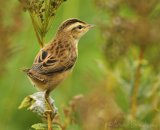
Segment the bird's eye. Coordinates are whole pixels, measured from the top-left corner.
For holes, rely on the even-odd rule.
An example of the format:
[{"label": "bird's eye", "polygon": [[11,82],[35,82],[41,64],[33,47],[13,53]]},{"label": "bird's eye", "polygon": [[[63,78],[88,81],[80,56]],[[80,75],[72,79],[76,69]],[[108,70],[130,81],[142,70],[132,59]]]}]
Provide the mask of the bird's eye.
[{"label": "bird's eye", "polygon": [[84,26],[80,25],[79,24],[78,29],[82,29],[83,27]]}]

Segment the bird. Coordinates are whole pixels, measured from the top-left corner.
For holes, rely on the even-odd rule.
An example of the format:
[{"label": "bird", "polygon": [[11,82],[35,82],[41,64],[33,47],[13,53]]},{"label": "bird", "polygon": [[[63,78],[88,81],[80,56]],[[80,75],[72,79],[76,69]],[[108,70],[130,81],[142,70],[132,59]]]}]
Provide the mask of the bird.
[{"label": "bird", "polygon": [[68,76],[72,71],[74,67],[78,57],[78,44],[81,37],[85,34],[92,28],[95,26],[75,18],[71,18],[61,23],[59,27],[57,32],[54,38],[47,44],[42,48],[41,48],[36,56],[32,65],[30,69],[24,69],[24,71],[27,75],[34,86],[35,86],[41,91],[45,91],[46,93],[46,99],[49,95],[51,91],[52,92],[62,81],[68,77]]}]

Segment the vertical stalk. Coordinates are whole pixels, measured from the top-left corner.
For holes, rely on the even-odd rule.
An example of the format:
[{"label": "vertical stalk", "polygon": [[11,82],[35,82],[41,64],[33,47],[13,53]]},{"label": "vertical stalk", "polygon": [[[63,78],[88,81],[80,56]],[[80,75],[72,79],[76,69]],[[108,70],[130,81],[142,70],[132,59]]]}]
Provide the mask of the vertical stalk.
[{"label": "vertical stalk", "polygon": [[29,12],[32,22],[34,30],[35,33],[38,40],[38,42],[41,48],[42,48],[44,44],[43,41],[42,42],[39,36],[38,31],[38,30],[35,24],[36,24],[33,17],[31,13]]},{"label": "vertical stalk", "polygon": [[137,100],[138,92],[140,84],[141,74],[142,61],[144,56],[144,50],[141,46],[140,50],[138,62],[138,65],[135,72],[135,78],[132,92],[131,99],[131,114],[134,119],[136,117],[137,107]]},{"label": "vertical stalk", "polygon": [[49,100],[49,93],[51,92],[47,91],[45,93],[46,106],[47,112],[47,120],[48,126],[48,130],[52,130],[52,121],[53,117],[52,117],[54,110]]},{"label": "vertical stalk", "polygon": [[51,114],[49,113],[47,113],[47,118],[48,126],[48,130],[52,130],[52,121]]}]

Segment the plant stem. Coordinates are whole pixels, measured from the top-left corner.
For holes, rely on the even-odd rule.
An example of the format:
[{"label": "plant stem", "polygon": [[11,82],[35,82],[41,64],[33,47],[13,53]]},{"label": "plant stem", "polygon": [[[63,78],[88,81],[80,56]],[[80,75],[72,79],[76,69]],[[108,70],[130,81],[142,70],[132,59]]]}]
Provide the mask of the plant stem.
[{"label": "plant stem", "polygon": [[135,78],[133,88],[131,99],[131,114],[133,118],[135,118],[137,110],[137,99],[139,87],[140,86],[141,72],[142,62],[144,54],[144,50],[141,46],[140,50],[138,62],[138,66],[137,66],[135,74]]},{"label": "plant stem", "polygon": [[54,110],[49,100],[49,96],[50,92],[48,91],[45,92],[46,108],[48,112],[47,113],[48,130],[52,130],[52,119],[55,117],[52,116],[54,112]]},{"label": "plant stem", "polygon": [[34,19],[31,13],[29,12],[32,22],[36,36],[38,40],[38,42],[41,48],[43,48],[43,44],[44,44],[42,40],[41,42],[39,35],[37,31],[37,27],[36,27]]},{"label": "plant stem", "polygon": [[48,126],[48,130],[52,130],[52,121],[51,114],[53,113],[47,113],[47,118]]}]

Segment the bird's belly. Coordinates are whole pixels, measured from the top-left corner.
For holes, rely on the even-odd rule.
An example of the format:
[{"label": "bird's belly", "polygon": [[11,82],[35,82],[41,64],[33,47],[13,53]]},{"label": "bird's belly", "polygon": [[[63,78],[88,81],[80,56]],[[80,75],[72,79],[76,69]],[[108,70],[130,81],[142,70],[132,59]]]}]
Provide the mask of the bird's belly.
[{"label": "bird's belly", "polygon": [[50,77],[50,82],[48,82],[47,88],[51,91],[56,88],[57,84],[58,85],[70,74],[71,70],[69,70],[58,74],[56,74]]},{"label": "bird's belly", "polygon": [[71,70],[66,71],[61,73],[59,73],[49,76],[44,77],[46,76],[42,77],[44,78],[46,82],[42,82],[33,78],[29,77],[28,77],[33,85],[39,89],[41,91],[47,91],[45,90],[51,91],[57,87],[55,86],[57,86],[70,74]]}]

